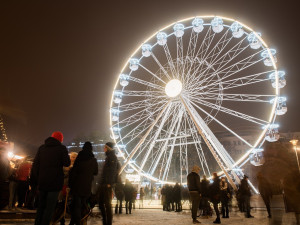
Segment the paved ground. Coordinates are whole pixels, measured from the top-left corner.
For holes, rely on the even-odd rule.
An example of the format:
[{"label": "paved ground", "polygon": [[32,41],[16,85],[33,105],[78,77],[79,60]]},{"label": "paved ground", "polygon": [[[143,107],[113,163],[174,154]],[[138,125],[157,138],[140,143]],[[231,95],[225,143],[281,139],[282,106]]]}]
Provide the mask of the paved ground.
[{"label": "paved ground", "polygon": [[[144,209],[138,209],[139,205],[139,202],[136,203],[136,208],[133,213],[128,215],[124,214],[114,216],[113,224],[118,225],[187,225],[192,224],[191,215],[188,202],[183,205],[184,211],[179,213],[175,212],[166,212],[161,209],[160,201],[156,200],[146,200],[144,203]],[[285,213],[283,204],[278,204],[273,210],[273,219],[271,220],[267,218],[267,213],[263,203],[259,196],[253,196],[251,200],[251,205],[253,208],[251,213],[255,218],[248,219],[234,207],[231,210],[229,219],[222,219],[222,224],[241,225],[296,225],[296,221],[294,213]],[[25,210],[20,210],[15,212],[16,214],[13,221],[10,216],[4,218],[10,218],[10,220],[0,219],[0,225],[13,225],[11,224],[33,225],[34,223],[32,219],[24,220],[24,213],[26,214],[27,218],[33,218],[35,211]],[[101,225],[102,223],[100,217],[95,216],[89,218],[88,225]],[[199,219],[202,224],[211,224],[215,218],[215,215],[211,218],[207,219]],[[281,223],[275,223],[276,216],[282,218]],[[94,212],[95,215],[99,214],[98,209],[95,207]],[[8,210],[2,210],[0,213],[9,214]],[[30,213],[33,216],[28,217]],[[70,223],[68,219],[66,224]],[[235,205],[234,201],[232,205]],[[23,218],[18,220],[17,218]]]},{"label": "paved ground", "polygon": [[[127,214],[115,215],[114,218],[113,224],[118,225],[179,225],[192,224],[191,216],[190,211],[186,210],[182,212],[178,213],[174,212],[167,212],[157,209],[135,209],[132,214],[126,215]],[[249,218],[244,218],[243,214],[239,212],[231,212],[230,219],[222,219],[222,224],[241,225],[259,225],[264,224],[268,225],[274,224],[267,217],[266,210],[253,210],[252,214],[255,218],[247,219]],[[284,213],[281,209],[280,211],[283,215],[282,221],[281,225],[296,225],[294,213]],[[30,225],[34,224],[32,219],[31,221],[22,221],[18,222],[0,221],[0,224],[10,225],[15,224]],[[88,225],[102,225],[100,217],[91,217],[88,222]],[[214,217],[207,219],[199,219],[201,222],[201,224],[213,224]]]}]

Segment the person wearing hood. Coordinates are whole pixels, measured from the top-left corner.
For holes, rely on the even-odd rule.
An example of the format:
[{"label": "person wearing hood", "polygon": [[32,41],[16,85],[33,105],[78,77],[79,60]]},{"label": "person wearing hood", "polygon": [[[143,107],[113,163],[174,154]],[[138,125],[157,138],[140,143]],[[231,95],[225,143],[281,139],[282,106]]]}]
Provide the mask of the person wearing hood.
[{"label": "person wearing hood", "polygon": [[31,186],[37,186],[39,193],[39,200],[37,212],[36,214],[35,225],[49,225],[50,221],[55,209],[59,193],[63,186],[64,178],[63,167],[66,167],[70,165],[70,160],[67,149],[62,143],[63,141],[63,134],[58,131],[52,133],[51,137],[47,138],[44,144],[39,148],[37,153],[34,159],[31,171],[30,180]]},{"label": "person wearing hood", "polygon": [[99,184],[100,184],[99,189],[99,208],[101,212],[102,215],[103,225],[111,225],[112,223],[112,218],[113,216],[111,203],[112,205],[112,190],[115,185],[118,181],[118,174],[120,169],[120,165],[114,151],[114,143],[110,142],[107,142],[104,147],[104,151],[106,155],[106,158],[103,167],[102,173]]},{"label": "person wearing hood", "polygon": [[197,211],[199,207],[200,202],[201,192],[200,178],[199,174],[200,170],[201,170],[199,166],[195,165],[192,169],[192,172],[188,174],[187,179],[187,185],[189,190],[190,198],[192,202],[192,216],[193,222],[194,224],[198,223],[202,223],[201,222],[197,220]]},{"label": "person wearing hood", "polygon": [[72,195],[73,199],[71,213],[71,218],[70,225],[80,225],[81,215],[81,208],[87,208],[87,200],[91,193],[91,189],[92,183],[94,176],[98,174],[98,166],[97,161],[92,151],[92,144],[86,141],[82,149],[79,153],[74,163],[73,167],[70,171],[69,178],[69,183],[70,191]]}]

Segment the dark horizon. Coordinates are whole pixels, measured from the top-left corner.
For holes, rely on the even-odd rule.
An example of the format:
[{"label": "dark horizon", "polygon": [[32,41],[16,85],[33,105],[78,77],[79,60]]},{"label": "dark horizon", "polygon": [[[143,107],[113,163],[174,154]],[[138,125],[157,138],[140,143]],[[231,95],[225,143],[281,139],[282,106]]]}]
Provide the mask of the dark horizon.
[{"label": "dark horizon", "polygon": [[65,137],[65,143],[69,143],[76,136],[89,134],[96,131],[104,135],[109,134],[109,114],[110,100],[114,85],[124,64],[137,46],[151,34],[168,24],[184,18],[199,15],[215,14],[236,19],[248,25],[256,31],[262,33],[262,37],[269,45],[277,50],[278,68],[285,70],[287,74],[287,86],[281,90],[283,95],[287,97],[288,112],[277,120],[280,125],[279,132],[293,132],[300,131],[300,121],[297,117],[300,106],[298,86],[300,80],[297,69],[298,65],[298,53],[300,49],[298,37],[299,29],[298,20],[294,18],[298,12],[296,5],[293,1],[260,1],[253,1],[245,3],[240,1],[197,1],[193,0],[185,1],[131,1],[97,2],[81,4],[80,2],[53,2],[49,3],[7,2],[1,4],[1,11],[0,22],[2,30],[0,49],[1,59],[0,73],[1,77],[0,112],[3,116],[8,139],[15,142],[17,146],[28,146],[32,148],[40,145],[54,131],[58,130],[62,131]]}]

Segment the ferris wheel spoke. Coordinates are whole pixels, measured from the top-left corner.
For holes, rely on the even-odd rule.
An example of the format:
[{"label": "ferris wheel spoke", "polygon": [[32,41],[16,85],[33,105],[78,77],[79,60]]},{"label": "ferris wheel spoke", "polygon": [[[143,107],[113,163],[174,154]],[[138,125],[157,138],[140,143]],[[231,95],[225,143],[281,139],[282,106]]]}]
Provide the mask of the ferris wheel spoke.
[{"label": "ferris wheel spoke", "polygon": [[210,78],[214,76],[218,73],[218,74],[220,77],[221,78],[217,81],[221,81],[239,72],[243,71],[243,70],[252,66],[262,61],[262,59],[261,58],[257,60],[252,61],[258,53],[255,53],[251,55],[242,60],[231,65],[223,69],[223,66],[218,69],[222,69],[223,70],[217,70],[210,75],[205,78],[206,79],[201,80],[201,82],[197,85],[201,85]]},{"label": "ferris wheel spoke", "polygon": [[[190,35],[189,44],[188,44],[186,56],[183,63],[183,70],[182,74],[184,74],[185,70],[186,70],[187,64],[189,61],[191,64],[194,59],[195,52],[197,44],[198,36],[199,33],[195,32],[192,28],[192,31]],[[184,76],[182,77],[183,81],[186,81],[186,76]],[[190,67],[189,70],[191,69]],[[192,65],[191,66],[192,68]]]},{"label": "ferris wheel spoke", "polygon": [[[141,120],[143,121],[140,123],[133,129],[124,136],[121,138],[119,142],[123,141],[126,138],[130,135],[131,139],[132,140],[139,137],[137,136],[139,135],[135,135],[135,134],[138,130],[138,129],[142,127],[142,125],[149,121],[149,118],[157,112],[161,111],[165,106],[166,104],[162,106],[155,111],[150,115],[148,114],[145,120]],[[134,118],[133,122],[134,121],[137,121],[138,118]],[[143,132],[145,129],[145,128],[141,131]],[[130,122],[132,121],[131,119]]]},{"label": "ferris wheel spoke", "polygon": [[142,68],[154,77],[156,78],[165,84],[166,84],[165,81],[164,81],[154,73],[141,64],[139,64]]},{"label": "ferris wheel spoke", "polygon": [[[142,84],[148,87],[151,87],[155,89],[162,90],[163,92],[164,88],[161,86],[147,81],[131,76],[129,76],[129,78],[130,80],[140,84]],[[150,72],[152,73],[151,70]]]},{"label": "ferris wheel spoke", "polygon": [[[212,77],[214,77],[220,69],[221,69],[226,65],[228,64],[238,56],[242,53],[244,52],[244,50],[248,48],[248,45],[244,46],[242,46],[242,44],[246,38],[246,37],[244,38],[236,44],[227,52],[218,59],[216,60],[211,64],[209,64],[206,62],[207,67],[205,70],[201,71],[201,74],[205,74],[206,73],[208,69],[213,68],[217,66],[218,67],[214,69],[215,75],[214,73]],[[198,76],[194,76],[199,82],[201,76],[202,80],[203,79],[201,75],[200,77]],[[208,79],[211,78],[210,76]],[[204,76],[207,77],[207,75]]]},{"label": "ferris wheel spoke", "polygon": [[199,48],[195,56],[196,57],[202,60],[206,59],[205,58],[205,56],[209,50],[212,42],[215,36],[215,32],[213,32],[211,28],[210,26]]},{"label": "ferris wheel spoke", "polygon": [[189,42],[186,55],[187,56],[184,63],[184,68],[186,64],[186,60],[189,59],[193,59],[194,57],[197,44],[198,38],[199,33],[195,32],[193,31],[195,30],[192,30],[190,36]]},{"label": "ferris wheel spoke", "polygon": [[243,138],[236,133],[227,126],[220,121],[216,119],[216,118],[212,116],[204,110],[198,105],[193,102],[194,101],[189,100],[188,101],[198,109],[200,110],[208,116],[210,117],[216,122],[227,130],[242,141],[250,147],[253,147],[253,145],[252,145]]},{"label": "ferris wheel spoke", "polygon": [[[142,116],[146,114],[147,114],[148,118],[149,116],[149,107],[147,108],[142,109],[144,110],[139,111],[132,115],[128,117],[123,119],[123,120],[118,121],[115,125],[126,124],[132,121],[135,121]],[[152,114],[156,112],[162,108],[163,106],[164,105],[159,105],[161,106],[157,106],[159,107],[157,108],[152,109]],[[154,105],[151,106],[154,106],[158,104],[161,104],[161,102],[158,103]]]},{"label": "ferris wheel spoke", "polygon": [[[190,41],[191,39],[193,40],[189,42],[191,43],[191,48],[195,48],[193,50],[193,55],[190,56],[191,64],[187,73],[186,74],[187,76],[186,81],[189,82],[192,77],[190,74],[191,74],[191,69],[194,67],[195,59],[201,59],[201,61],[203,60],[202,53],[203,52],[208,49],[208,47],[213,39],[215,34],[212,30],[210,26],[208,30],[205,35],[205,36],[198,49],[195,55],[195,51],[197,46],[197,41],[198,35],[197,33],[196,37],[191,38]],[[195,72],[196,70],[197,72],[201,65],[201,63],[196,67]]]},{"label": "ferris wheel spoke", "polygon": [[[195,58],[199,58],[197,59],[201,62],[204,62],[211,45],[213,40],[214,40],[215,34],[212,30],[210,26],[209,28],[204,39],[199,48],[196,54]],[[200,70],[202,69],[203,65],[203,63],[200,63],[195,70],[194,73],[195,74]],[[192,76],[193,78],[193,75]]]},{"label": "ferris wheel spoke", "polygon": [[147,98],[142,100],[130,103],[121,105],[120,104],[118,108],[121,112],[125,112],[139,109],[144,108],[146,107],[151,108],[159,104],[165,103],[168,101],[166,100],[162,100],[158,98]]},{"label": "ferris wheel spoke", "polygon": [[263,126],[268,124],[269,122],[266,121],[249,115],[233,110],[230,109],[223,106],[222,106],[212,103],[199,99],[195,98],[194,101],[198,103],[217,110],[228,114],[245,120],[258,124]]},{"label": "ferris wheel spoke", "polygon": [[166,104],[165,104],[164,108],[162,110],[158,115],[144,135],[140,140],[138,143],[127,158],[126,157],[126,161],[121,168],[119,173],[121,174],[124,169],[129,162],[135,154],[137,150],[138,150],[140,146],[144,141],[145,139],[149,134],[164,112],[170,103],[170,101]]},{"label": "ferris wheel spoke", "polygon": [[[244,38],[236,44],[228,51],[221,56],[220,57],[215,57],[215,58],[212,62],[208,63],[207,67],[205,70],[201,71],[199,78],[203,79],[206,78],[207,74],[207,71],[213,67],[214,72],[219,71],[221,66],[223,67],[230,62],[240,54],[246,49],[248,48],[248,45],[244,46],[241,47],[242,44],[246,37]],[[223,47],[222,49],[218,54],[217,56],[219,56],[223,50]],[[214,67],[218,66],[215,69]],[[231,38],[230,41],[232,38],[231,36]]]},{"label": "ferris wheel spoke", "polygon": [[153,137],[153,140],[149,146],[148,150],[147,150],[146,154],[145,154],[140,167],[140,171],[143,170],[144,167],[146,162],[147,161],[149,156],[155,145],[157,139],[165,123],[167,118],[170,116],[169,113],[172,105],[171,102],[166,110],[165,115],[164,115],[160,124],[158,128]]},{"label": "ferris wheel spoke", "polygon": [[154,164],[152,168],[151,167],[151,171],[150,174],[153,175],[156,169],[158,164],[160,161],[162,156],[165,152],[166,151],[167,145],[173,133],[175,126],[179,119],[179,117],[173,117],[171,123],[169,130],[170,131],[166,134],[168,135],[160,152],[156,159]]},{"label": "ferris wheel spoke", "polygon": [[161,64],[157,58],[152,51],[151,55],[154,60],[163,72],[164,74],[168,79],[169,80],[171,80],[171,78],[168,73],[165,69]]},{"label": "ferris wheel spoke", "polygon": [[184,76],[183,67],[184,69],[183,65],[184,63],[183,54],[183,44],[182,37],[176,37],[177,54],[176,70],[178,75],[178,79],[179,78],[179,76],[182,81]]},{"label": "ferris wheel spoke", "polygon": [[163,92],[159,91],[139,91],[127,90],[123,90],[123,96],[128,96],[145,97],[150,97],[152,96],[158,98],[166,98],[166,97]]},{"label": "ferris wheel spoke", "polygon": [[169,66],[172,74],[173,78],[178,78],[178,73],[177,75],[176,71],[173,61],[172,57],[167,44],[163,45],[163,47],[168,63]]},{"label": "ferris wheel spoke", "polygon": [[[137,136],[137,134],[141,134],[148,128],[146,127],[147,128],[143,127],[148,124],[146,120],[143,121],[134,128],[136,129],[133,129],[125,135],[124,136],[123,135],[121,139],[117,141],[117,144],[123,143],[124,141],[129,139],[129,141],[125,143],[128,144],[134,140]],[[148,126],[150,126],[149,124]]]},{"label": "ferris wheel spoke", "polygon": [[[271,71],[266,71],[258,73],[245,76],[229,80],[222,81],[222,90],[225,90],[243,86],[250,85],[266,81],[270,81],[270,79],[268,76],[266,79],[265,75],[271,73],[275,71],[273,70],[269,70]],[[210,90],[214,90],[214,87],[219,86],[219,84],[218,82],[214,82],[206,86],[206,88],[210,88],[206,91],[209,92]],[[218,90],[220,89],[218,88],[217,88]]]},{"label": "ferris wheel spoke", "polygon": [[196,95],[191,95],[195,98],[198,98],[202,100],[204,99],[211,100],[219,100],[217,99],[224,101],[238,101],[245,102],[243,101],[256,102],[269,103],[272,98],[276,97],[276,95],[269,95],[249,94],[227,94],[221,93],[223,94],[208,92],[204,92]]},{"label": "ferris wheel spoke", "polygon": [[157,101],[159,102],[154,102],[150,104],[151,103],[146,104],[142,104],[138,106],[136,106],[126,107],[126,110],[122,110],[122,112],[127,112],[135,110],[136,111],[141,112],[137,110],[141,110],[146,108],[149,109],[149,108],[153,110],[154,109],[158,107],[160,106],[158,105],[160,105],[167,102],[168,101]]},{"label": "ferris wheel spoke", "polygon": [[[203,150],[201,146],[201,140],[197,133],[192,132],[192,137],[195,144],[195,145],[199,159],[199,160],[201,164],[202,169],[205,175],[210,174],[210,172]],[[196,130],[196,128],[193,122],[190,118],[189,118],[187,113],[185,113],[186,117],[186,120],[188,123],[190,130]],[[206,172],[207,170],[207,174]]]},{"label": "ferris wheel spoke", "polygon": [[[173,154],[175,142],[176,142],[176,138],[175,140],[174,138],[171,146],[171,149],[169,150],[169,154],[167,162],[166,168],[164,172],[162,180],[165,180],[168,175],[169,170]],[[179,136],[178,135],[178,132],[180,128],[183,115],[184,109],[181,107],[180,106],[178,116],[179,118],[175,132],[175,137]]]},{"label": "ferris wheel spoke", "polygon": [[[143,152],[144,153],[146,149],[148,149],[149,144],[151,144],[153,142],[154,138],[152,135],[148,140],[145,140],[145,142],[143,144],[140,148],[141,149],[137,151],[137,154],[133,160],[133,161],[137,161],[140,156],[143,157],[141,156]],[[139,165],[139,170],[141,173],[142,169]]]},{"label": "ferris wheel spoke", "polygon": [[[230,30],[227,30],[218,41],[215,45],[205,57],[201,60],[204,61],[210,66],[206,67],[209,68],[213,67],[213,63],[216,59],[222,52],[224,49],[232,39],[233,37],[230,35],[228,35],[229,31]],[[204,75],[207,69],[202,73],[201,72],[200,77]]]}]

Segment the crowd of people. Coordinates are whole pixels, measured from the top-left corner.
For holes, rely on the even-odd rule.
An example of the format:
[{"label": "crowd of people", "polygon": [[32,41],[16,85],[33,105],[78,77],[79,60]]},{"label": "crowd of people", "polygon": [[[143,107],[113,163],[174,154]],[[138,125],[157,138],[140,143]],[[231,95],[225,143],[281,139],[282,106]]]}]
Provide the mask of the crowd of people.
[{"label": "crowd of people", "polygon": [[[199,223],[198,217],[204,219],[212,217],[214,209],[216,215],[215,224],[221,224],[221,217],[225,219],[229,218],[230,208],[232,198],[234,194],[240,211],[245,213],[245,218],[253,218],[250,205],[251,191],[246,174],[240,184],[238,190],[234,191],[225,176],[220,177],[214,172],[210,181],[204,176],[200,179],[200,167],[195,165],[187,177],[187,188],[177,183],[173,185],[165,184],[160,188],[153,185],[148,185],[137,188],[128,180],[123,184],[119,175],[120,165],[114,150],[114,143],[108,141],[104,146],[104,151],[106,156],[101,175],[97,181],[98,185],[96,193],[92,193],[92,185],[98,172],[98,164],[93,152],[93,148],[91,142],[85,142],[80,153],[68,152],[66,147],[62,144],[63,140],[63,134],[57,131],[52,134],[38,150],[34,159],[27,157],[21,160],[15,160],[12,164],[4,155],[4,151],[0,150],[0,207],[3,207],[4,183],[9,180],[7,208],[14,211],[16,207],[20,208],[37,209],[35,225],[47,225],[58,222],[64,225],[66,212],[71,215],[70,225],[78,225],[85,221],[93,208],[98,202],[103,224],[108,225],[112,224],[113,213],[112,200],[113,196],[117,199],[115,207],[115,214],[122,214],[123,204],[127,214],[131,214],[137,198],[139,199],[139,208],[143,208],[144,199],[160,199],[164,211],[182,212],[182,202],[190,201],[192,220],[194,224]],[[287,175],[281,182],[284,187],[286,199],[296,212],[300,211],[298,203],[300,186],[299,181],[295,182],[295,177],[299,177],[298,170]],[[276,193],[264,173],[258,172],[257,177],[259,191],[266,206],[269,218],[273,217],[272,213],[271,200]],[[299,213],[296,213],[297,223],[299,224]]]},{"label": "crowd of people", "polygon": [[[202,218],[209,218],[212,214],[212,210],[210,205],[212,204],[216,215],[216,219],[213,223],[217,224],[221,224],[221,214],[223,218],[229,218],[229,205],[233,195],[233,190],[232,188],[226,179],[226,177],[219,177],[217,173],[213,173],[212,184],[208,180],[204,174],[202,180],[200,180],[199,171],[201,170],[199,166],[195,165],[192,170],[192,171],[187,177],[187,183],[192,206],[191,207],[193,223],[196,224],[201,222],[196,218],[198,217],[197,213],[200,208]],[[240,211],[245,213],[246,218],[254,218],[250,213],[250,202],[251,192],[250,187],[248,183],[248,177],[244,176],[242,180],[238,191],[239,195],[239,199]],[[220,213],[219,206],[221,202],[221,211]]]}]

